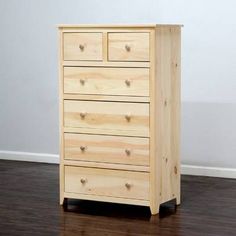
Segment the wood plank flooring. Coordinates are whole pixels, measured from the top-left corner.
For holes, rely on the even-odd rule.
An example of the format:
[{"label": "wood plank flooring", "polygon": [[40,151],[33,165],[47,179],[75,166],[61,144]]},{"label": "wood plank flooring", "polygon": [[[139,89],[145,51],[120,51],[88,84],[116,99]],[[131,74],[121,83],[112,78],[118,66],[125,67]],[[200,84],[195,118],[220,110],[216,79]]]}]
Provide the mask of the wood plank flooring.
[{"label": "wood plank flooring", "polygon": [[136,235],[141,236],[145,235],[178,236],[197,236],[201,235],[220,236],[232,236],[236,235],[236,180],[204,177],[182,176],[182,205],[176,209],[173,203],[171,202],[162,206],[158,216],[151,216],[148,208],[144,207],[96,202],[73,200],[69,200],[66,208],[59,206],[59,182],[58,165],[37,163],[10,161],[6,161],[0,160],[0,236],[9,236],[13,235],[20,236],[35,236],[39,235],[46,236],[52,236],[56,235],[65,236],[88,236],[92,235],[99,236],[132,236]]}]

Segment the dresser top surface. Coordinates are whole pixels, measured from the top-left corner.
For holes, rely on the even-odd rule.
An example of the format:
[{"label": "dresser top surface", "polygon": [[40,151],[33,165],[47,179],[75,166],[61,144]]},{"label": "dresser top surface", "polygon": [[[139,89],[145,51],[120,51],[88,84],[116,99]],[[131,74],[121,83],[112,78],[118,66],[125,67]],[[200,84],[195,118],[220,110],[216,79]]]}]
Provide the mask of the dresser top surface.
[{"label": "dresser top surface", "polygon": [[147,28],[164,27],[172,27],[176,26],[179,27],[183,27],[183,25],[181,24],[60,24],[56,26],[59,28]]}]

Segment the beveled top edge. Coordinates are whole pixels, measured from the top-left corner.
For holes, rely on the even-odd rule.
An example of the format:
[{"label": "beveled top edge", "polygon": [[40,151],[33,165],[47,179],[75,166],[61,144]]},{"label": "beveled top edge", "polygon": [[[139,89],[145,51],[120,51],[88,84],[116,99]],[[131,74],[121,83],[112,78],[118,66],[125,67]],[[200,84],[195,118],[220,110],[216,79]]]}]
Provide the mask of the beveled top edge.
[{"label": "beveled top edge", "polygon": [[181,24],[135,24],[131,25],[127,24],[60,24],[56,26],[59,28],[154,28],[160,26],[168,26],[166,27],[176,26],[183,27],[183,25]]}]

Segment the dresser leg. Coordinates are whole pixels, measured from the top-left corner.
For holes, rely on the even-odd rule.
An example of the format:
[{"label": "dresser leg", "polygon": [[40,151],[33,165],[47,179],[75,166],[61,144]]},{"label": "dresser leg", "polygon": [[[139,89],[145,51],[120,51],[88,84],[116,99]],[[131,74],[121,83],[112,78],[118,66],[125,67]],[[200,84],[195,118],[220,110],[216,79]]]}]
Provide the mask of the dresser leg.
[{"label": "dresser leg", "polygon": [[152,215],[154,215],[159,214],[159,210],[160,206],[155,207],[151,206],[150,205],[150,210]]},{"label": "dresser leg", "polygon": [[60,205],[63,205],[64,201],[64,198],[60,198]]},{"label": "dresser leg", "polygon": [[180,205],[181,204],[181,200],[180,195],[176,197],[176,206]]},{"label": "dresser leg", "polygon": [[63,197],[60,197],[60,205],[62,205],[66,204],[67,199]]}]

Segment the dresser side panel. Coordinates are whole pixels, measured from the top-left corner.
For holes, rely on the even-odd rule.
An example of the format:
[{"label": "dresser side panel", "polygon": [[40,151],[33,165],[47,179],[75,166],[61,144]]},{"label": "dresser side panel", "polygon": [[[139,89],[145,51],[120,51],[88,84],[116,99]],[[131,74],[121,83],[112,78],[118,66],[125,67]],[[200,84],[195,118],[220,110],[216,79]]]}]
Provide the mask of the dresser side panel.
[{"label": "dresser side panel", "polygon": [[171,43],[172,51],[172,84],[171,88],[172,90],[171,94],[172,94],[171,118],[172,118],[171,122],[172,128],[171,133],[172,131],[171,140],[172,154],[172,158],[174,169],[173,181],[176,203],[178,205],[180,204],[181,190],[180,192],[181,186],[181,182],[180,151],[180,139],[181,117],[181,27],[173,27],[172,32],[172,45]]},{"label": "dresser side panel", "polygon": [[156,157],[157,171],[161,170],[160,178],[161,200],[160,198],[161,203],[174,199],[179,203],[180,199],[180,158],[179,154],[180,138],[180,32],[181,28],[177,26],[171,27],[163,27],[156,27],[156,107]]}]

